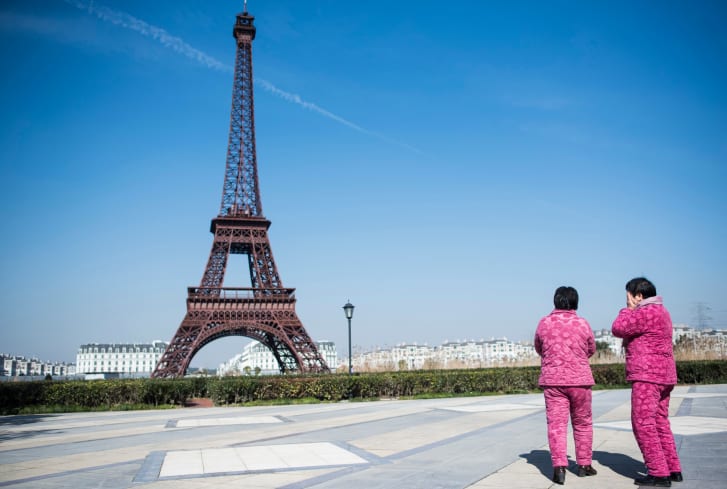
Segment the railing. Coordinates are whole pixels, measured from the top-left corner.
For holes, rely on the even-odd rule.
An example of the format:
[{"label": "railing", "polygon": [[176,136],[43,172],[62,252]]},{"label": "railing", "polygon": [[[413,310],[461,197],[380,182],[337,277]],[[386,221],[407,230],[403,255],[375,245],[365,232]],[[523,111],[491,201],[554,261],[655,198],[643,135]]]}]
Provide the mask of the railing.
[{"label": "railing", "polygon": [[249,300],[254,301],[258,300],[267,301],[289,301],[295,299],[294,288],[278,288],[274,289],[252,288],[230,287],[188,287],[188,299],[209,300],[228,300],[232,301],[241,300]]}]

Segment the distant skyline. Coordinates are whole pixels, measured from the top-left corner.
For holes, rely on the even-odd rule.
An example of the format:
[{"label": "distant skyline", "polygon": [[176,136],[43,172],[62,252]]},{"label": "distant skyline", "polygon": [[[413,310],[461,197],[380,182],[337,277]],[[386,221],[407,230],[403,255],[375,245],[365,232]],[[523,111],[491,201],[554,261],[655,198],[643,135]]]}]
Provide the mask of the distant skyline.
[{"label": "distant skyline", "polygon": [[[284,285],[296,288],[298,314],[314,341],[334,340],[340,353],[347,349],[347,327],[342,307],[349,299],[355,306],[352,342],[364,348],[409,342],[428,343],[504,336],[513,341],[531,340],[538,320],[552,310],[552,293],[558,285],[574,285],[581,295],[579,311],[595,329],[608,328],[625,301],[624,283],[636,275],[652,279],[676,323],[727,329],[727,226],[727,62],[727,6],[720,2],[622,2],[594,3],[381,1],[357,2],[250,0],[247,5],[258,31],[253,46],[257,149],[263,212],[271,222],[270,241]],[[41,0],[0,2],[0,97],[1,258],[0,351],[71,363],[80,344],[170,341],[185,314],[186,287],[199,284],[211,245],[209,222],[218,213],[225,162],[235,44],[230,32],[244,1]],[[213,368],[241,350],[249,338],[218,339],[200,351],[191,366]],[[248,286],[247,265],[237,255],[228,266],[226,286]]]}]

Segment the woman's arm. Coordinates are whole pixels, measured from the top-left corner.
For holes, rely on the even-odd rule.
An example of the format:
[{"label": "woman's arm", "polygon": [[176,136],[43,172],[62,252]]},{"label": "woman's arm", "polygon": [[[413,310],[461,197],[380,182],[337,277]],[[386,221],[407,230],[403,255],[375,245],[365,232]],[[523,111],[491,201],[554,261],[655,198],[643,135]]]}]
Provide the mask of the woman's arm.
[{"label": "woman's arm", "polygon": [[594,335],[592,330],[589,325],[588,327],[589,335],[587,342],[587,351],[588,357],[590,357],[594,355],[596,351],[596,347]]},{"label": "woman's arm", "polygon": [[628,339],[638,336],[644,333],[644,327],[646,326],[646,322],[642,320],[642,315],[639,309],[622,308],[620,311],[612,326],[612,334],[617,337]]}]

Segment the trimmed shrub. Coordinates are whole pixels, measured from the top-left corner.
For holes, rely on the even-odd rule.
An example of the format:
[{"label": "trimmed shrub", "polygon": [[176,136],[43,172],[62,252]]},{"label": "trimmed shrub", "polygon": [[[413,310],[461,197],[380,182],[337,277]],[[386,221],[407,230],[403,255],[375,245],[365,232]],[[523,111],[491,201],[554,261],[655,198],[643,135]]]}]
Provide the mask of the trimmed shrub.
[{"label": "trimmed shrub", "polygon": [[[251,402],[280,401],[310,398],[325,402],[334,402],[346,399],[371,399],[428,396],[454,396],[530,392],[538,389],[539,367],[505,367],[499,368],[389,372],[377,373],[257,376],[162,379],[130,379],[79,381],[44,381],[0,382],[0,414],[16,414],[26,408],[73,411],[99,409],[122,409],[129,406],[182,406],[188,399],[196,397],[209,397],[218,405],[243,405]],[[690,361],[677,363],[679,384],[708,384],[727,383],[727,361]],[[626,386],[624,364],[602,364],[591,366],[597,388],[618,388]]]}]

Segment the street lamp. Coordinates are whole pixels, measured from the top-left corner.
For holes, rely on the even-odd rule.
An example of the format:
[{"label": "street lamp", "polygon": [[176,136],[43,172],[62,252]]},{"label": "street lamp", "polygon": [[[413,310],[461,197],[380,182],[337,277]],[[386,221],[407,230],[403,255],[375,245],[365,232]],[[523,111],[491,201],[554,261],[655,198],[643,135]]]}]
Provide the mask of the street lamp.
[{"label": "street lamp", "polygon": [[343,307],[345,315],[348,321],[348,347],[349,365],[348,372],[350,376],[352,373],[352,361],[351,338],[351,321],[353,314],[354,310],[354,306],[349,300]]}]

